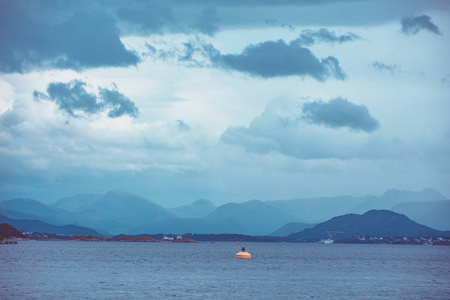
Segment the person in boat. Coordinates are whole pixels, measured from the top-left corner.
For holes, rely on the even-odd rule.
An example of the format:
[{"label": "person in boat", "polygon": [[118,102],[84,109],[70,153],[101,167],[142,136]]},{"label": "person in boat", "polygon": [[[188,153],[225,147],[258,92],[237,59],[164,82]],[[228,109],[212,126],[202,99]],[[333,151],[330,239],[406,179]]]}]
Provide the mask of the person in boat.
[{"label": "person in boat", "polygon": [[245,247],[242,247],[241,251],[244,252],[245,252]]}]

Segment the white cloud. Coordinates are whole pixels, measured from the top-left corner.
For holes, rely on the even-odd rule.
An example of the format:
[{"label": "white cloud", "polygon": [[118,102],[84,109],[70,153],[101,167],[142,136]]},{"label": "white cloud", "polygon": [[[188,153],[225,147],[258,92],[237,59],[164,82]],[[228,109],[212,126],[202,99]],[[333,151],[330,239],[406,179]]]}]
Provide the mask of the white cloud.
[{"label": "white cloud", "polygon": [[4,80],[0,79],[0,115],[4,113],[6,111],[12,109],[12,107],[14,100],[15,95],[14,91],[14,87],[8,82]]},{"label": "white cloud", "polygon": [[[237,72],[199,67],[174,60],[160,60],[144,55],[152,43],[164,50],[178,49],[184,42],[198,39],[196,35],[172,28],[178,34],[167,34],[164,30],[158,35],[137,36],[133,30],[125,31],[127,35],[119,38],[127,50],[141,55],[141,63],[130,67],[100,67],[82,71],[58,70],[35,71],[24,74],[0,74],[0,164],[0,193],[6,197],[37,197],[48,201],[75,193],[116,188],[133,191],[156,201],[179,204],[204,197],[220,202],[317,196],[343,194],[382,194],[387,188],[416,189],[434,187],[450,195],[448,184],[450,163],[447,158],[450,103],[448,85],[440,82],[450,68],[448,58],[450,21],[447,10],[422,10],[430,4],[424,2],[412,7],[401,2],[365,3],[328,4],[290,9],[286,7],[261,7],[248,16],[249,7],[238,11],[232,6],[217,8],[219,31],[212,36],[201,35],[201,39],[211,44],[223,54],[240,54],[248,45],[279,39],[289,42],[297,38],[303,29],[315,31],[323,27],[340,35],[352,31],[363,39],[357,42],[331,45],[322,43],[308,46],[317,58],[335,56],[348,78],[344,81],[330,79],[324,82],[298,77],[261,79]],[[54,103],[32,101],[33,90],[45,92],[50,82],[69,82],[75,79],[87,82],[86,91],[98,94],[98,87],[111,89],[114,82],[119,92],[135,103],[139,110],[137,118],[122,116],[112,120],[103,113],[92,119],[70,119],[59,111]],[[353,132],[346,127],[330,128],[306,122],[302,118],[302,103],[318,100],[328,101],[339,96],[357,105],[363,105],[381,125],[377,130],[366,132]],[[400,21],[406,10],[416,15],[428,14],[444,35],[422,34],[406,37],[400,33]],[[386,72],[379,72],[368,66],[375,61],[401,66],[401,71],[394,76]],[[345,20],[339,12],[355,16],[355,10],[365,11],[370,8],[387,15],[371,15],[369,21],[356,13],[358,20]],[[295,31],[280,27],[268,29],[263,20],[272,18],[283,24],[293,24]],[[223,142],[220,138],[228,128],[233,135],[232,145]],[[181,130],[179,119],[190,129]],[[388,3],[393,10],[385,10]]]}]

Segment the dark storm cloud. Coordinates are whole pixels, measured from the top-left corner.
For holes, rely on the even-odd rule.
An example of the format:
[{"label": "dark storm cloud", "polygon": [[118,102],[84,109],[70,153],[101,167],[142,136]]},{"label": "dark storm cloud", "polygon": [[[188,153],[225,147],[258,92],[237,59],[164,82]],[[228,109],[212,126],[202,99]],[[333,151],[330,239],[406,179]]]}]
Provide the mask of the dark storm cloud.
[{"label": "dark storm cloud", "polygon": [[109,110],[108,115],[110,118],[114,118],[119,117],[124,115],[128,115],[132,117],[137,117],[138,113],[138,109],[132,101],[128,98],[116,90],[111,90],[99,88],[99,93],[100,97],[103,101],[103,106]]},{"label": "dark storm cloud", "polygon": [[213,63],[225,69],[231,69],[247,73],[264,78],[290,76],[310,76],[320,81],[323,81],[331,76],[341,80],[345,78],[344,72],[342,71],[336,58],[330,56],[324,59],[317,59],[309,49],[302,47],[295,43],[288,44],[282,40],[276,41],[269,41],[249,46],[240,54],[215,55],[212,59]]},{"label": "dark storm cloud", "polygon": [[96,95],[88,93],[85,89],[86,83],[78,80],[74,80],[68,83],[57,82],[49,84],[47,88],[47,96],[43,93],[35,91],[34,96],[35,98],[48,100],[56,103],[59,109],[65,112],[72,117],[77,117],[76,111],[82,111],[88,114],[96,114],[102,110],[102,106],[99,102],[98,104]]},{"label": "dark storm cloud", "polygon": [[53,31],[53,38],[59,42],[54,46],[58,47],[62,55],[67,55],[66,59],[59,60],[54,64],[58,67],[69,68],[74,69],[107,66],[125,66],[137,64],[138,60],[137,56],[126,49],[120,39],[118,30],[114,26],[114,21],[106,15],[98,14],[90,14],[80,13],[73,15],[70,19],[56,27]]},{"label": "dark storm cloud", "polygon": [[[44,69],[55,68],[81,70],[87,68],[136,65],[139,60],[136,54],[126,49],[120,39],[118,30],[115,25],[115,21],[105,12],[89,2],[81,2],[77,5],[70,1],[64,4],[56,2],[28,1],[12,1],[6,0],[0,2],[0,72],[12,73],[17,72],[21,73],[30,71],[34,69]],[[81,9],[83,3],[87,4],[86,9]]]},{"label": "dark storm cloud", "polygon": [[174,52],[171,54],[174,56],[178,56],[178,60],[182,62],[191,62],[199,66],[203,66],[202,62],[198,60],[194,57],[198,55],[209,60],[213,63],[217,63],[221,60],[222,54],[209,43],[206,43],[200,40],[197,40],[189,42],[183,44],[184,48],[182,54],[180,55]]},{"label": "dark storm cloud", "polygon": [[210,35],[214,34],[219,28],[217,23],[220,18],[215,7],[209,7],[190,5],[181,9],[174,3],[162,1],[87,1],[84,0],[59,2],[55,1],[23,1],[5,0],[0,2],[0,72],[9,73],[23,73],[35,70],[58,69],[72,69],[78,71],[91,68],[106,67],[125,67],[138,64],[140,59],[136,53],[125,48],[120,38],[125,35],[140,35],[163,34],[167,32],[198,32]]},{"label": "dark storm cloud", "polygon": [[196,39],[183,44],[182,48],[175,48],[167,50],[158,50],[153,46],[147,45],[149,50],[148,55],[152,56],[156,59],[174,60],[198,67],[214,67],[220,69],[237,71],[264,78],[295,76],[305,77],[309,76],[319,81],[323,81],[331,77],[341,80],[345,80],[346,76],[335,57],[331,56],[321,59],[317,58],[308,48],[304,48],[294,41],[289,44],[282,40],[274,41],[266,41],[261,43],[249,45],[239,54],[223,54],[212,45],[200,39]]},{"label": "dark storm cloud", "polygon": [[399,66],[394,64],[390,65],[387,65],[377,61],[374,61],[370,66],[379,71],[389,71],[393,76],[395,72],[399,70]]},{"label": "dark storm cloud", "polygon": [[367,107],[363,105],[357,105],[343,98],[335,98],[327,103],[320,101],[305,103],[303,106],[304,119],[311,123],[328,127],[334,128],[347,127],[357,131],[361,130],[367,132],[371,132],[375,130],[379,127],[379,122],[369,114]]},{"label": "dark storm cloud", "polygon": [[[128,1],[123,3],[118,2],[118,6],[116,11],[118,19],[129,23],[137,27],[137,30],[142,34],[161,33],[165,27],[172,27],[174,23],[174,18],[173,11],[166,1]],[[105,5],[108,3],[102,3]]]},{"label": "dark storm cloud", "polygon": [[[349,24],[366,22],[367,16],[338,6],[363,5],[358,1],[315,1],[311,0],[301,1],[286,0],[282,1],[181,1],[177,0],[161,1],[154,0],[144,1],[108,1],[104,0],[31,1],[1,0],[0,5],[0,72],[9,73],[51,69],[72,69],[78,71],[91,68],[106,67],[124,67],[137,65],[140,59],[136,53],[125,48],[120,38],[129,35],[144,35],[172,33],[199,33],[211,35],[225,28],[253,28],[261,26],[261,20],[275,20],[283,16],[282,26],[292,28],[301,24]],[[272,71],[260,69],[252,64],[257,60],[256,51],[261,55],[272,45],[262,43],[247,50],[246,54],[224,57],[222,65],[232,69],[236,68],[258,76],[284,76],[271,61]],[[327,75],[328,65],[321,61],[306,58],[308,52],[298,49],[304,56],[303,67],[294,66],[292,72],[296,74],[306,74],[321,80],[329,75],[339,77],[339,73]],[[318,42],[337,43],[357,39],[356,35],[350,33],[340,36],[326,30],[316,32],[304,32],[300,39]],[[404,18],[404,31],[415,33],[421,29],[427,29],[436,33],[440,33],[439,29],[425,16],[414,18]],[[295,45],[284,45],[278,44],[278,48],[286,53],[294,49]],[[310,8],[318,4],[326,9],[317,10],[321,15],[311,14]],[[378,22],[385,15],[374,13],[372,18]],[[386,10],[383,5],[373,4],[374,8]],[[333,11],[337,17],[330,17],[329,11]],[[301,53],[293,58],[300,59]],[[309,66],[304,65],[308,60]],[[336,8],[340,13],[335,13]],[[332,69],[337,70],[336,65]]]},{"label": "dark storm cloud", "polygon": [[404,17],[401,21],[402,28],[402,32],[409,35],[411,34],[415,35],[416,34],[421,30],[425,30],[429,31],[438,35],[443,35],[438,27],[438,26],[431,22],[431,17],[427,15],[423,15],[415,17],[411,16],[408,16]]},{"label": "dark storm cloud", "polygon": [[88,115],[94,115],[108,110],[108,117],[113,118],[128,115],[132,117],[136,117],[138,113],[138,109],[132,101],[116,90],[111,90],[99,88],[99,97],[86,91],[85,87],[86,83],[79,80],[73,80],[65,84],[61,82],[50,83],[47,88],[47,94],[41,92],[35,91],[34,94],[35,99],[40,100],[46,100],[54,102],[60,110],[72,117],[80,117],[80,111]]},{"label": "dark storm cloud", "polygon": [[295,29],[295,27],[290,24],[285,23],[281,23],[279,22],[275,19],[266,19],[265,22],[265,24],[276,27],[280,27],[283,28],[291,30],[289,31],[294,31]]},{"label": "dark storm cloud", "polygon": [[333,44],[338,43],[338,44],[352,41],[359,40],[362,38],[354,33],[348,32],[346,34],[337,36],[334,31],[330,31],[326,28],[322,28],[316,31],[310,30],[302,30],[299,38],[294,41],[300,45],[304,45],[307,46],[315,44],[320,42]]},{"label": "dark storm cloud", "polygon": [[350,2],[361,1],[359,0],[306,0],[226,0],[228,1],[220,0],[170,0],[170,2],[175,3],[180,5],[185,4],[197,3],[198,4],[204,4],[222,6],[256,6],[258,5],[271,6],[300,5],[317,5],[336,2]]},{"label": "dark storm cloud", "polygon": [[193,28],[196,29],[202,33],[206,34],[211,36],[219,30],[219,28],[217,24],[219,20],[219,16],[217,10],[214,8],[210,8],[203,10],[197,22],[193,24]]}]

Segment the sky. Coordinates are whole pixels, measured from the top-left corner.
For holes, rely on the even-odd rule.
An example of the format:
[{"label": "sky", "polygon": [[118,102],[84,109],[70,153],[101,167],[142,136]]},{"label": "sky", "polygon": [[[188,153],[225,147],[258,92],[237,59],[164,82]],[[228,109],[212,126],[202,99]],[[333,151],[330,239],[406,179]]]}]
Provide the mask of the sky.
[{"label": "sky", "polygon": [[388,1],[236,0],[100,1],[0,0],[0,200],[26,196],[49,204],[68,196],[96,191],[128,190],[166,207],[184,205],[204,197],[216,204],[247,201],[252,199],[269,200],[345,195],[380,195],[391,188],[415,191],[433,187],[449,197],[450,187],[450,1]]}]

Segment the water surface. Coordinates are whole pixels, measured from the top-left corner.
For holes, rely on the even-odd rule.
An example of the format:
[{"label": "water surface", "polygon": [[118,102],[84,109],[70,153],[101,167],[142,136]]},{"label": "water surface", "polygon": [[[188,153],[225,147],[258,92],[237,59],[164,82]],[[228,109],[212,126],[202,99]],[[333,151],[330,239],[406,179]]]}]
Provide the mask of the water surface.
[{"label": "water surface", "polygon": [[298,244],[282,243],[240,243],[253,255],[251,260],[234,258],[238,251],[237,244],[225,242],[188,244],[166,243],[72,242],[44,242],[30,241],[12,245],[1,245],[0,250],[0,299],[90,299],[130,299],[171,298],[176,297],[184,299],[227,299],[238,297],[261,299],[431,299],[450,299],[450,247],[440,246],[393,245]]}]

